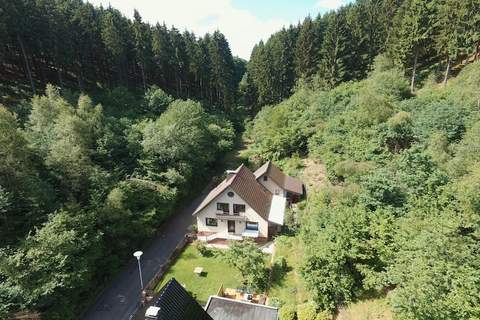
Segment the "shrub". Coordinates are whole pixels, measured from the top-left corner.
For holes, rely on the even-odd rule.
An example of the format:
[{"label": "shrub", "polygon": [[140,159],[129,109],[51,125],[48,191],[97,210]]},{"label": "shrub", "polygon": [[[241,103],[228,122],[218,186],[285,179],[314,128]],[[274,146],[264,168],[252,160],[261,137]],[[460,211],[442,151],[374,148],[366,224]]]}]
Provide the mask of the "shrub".
[{"label": "shrub", "polygon": [[315,303],[311,302],[308,302],[297,306],[297,316],[298,320],[316,320],[317,314],[317,307]]},{"label": "shrub", "polygon": [[194,246],[201,256],[205,256],[209,254],[210,252],[210,251],[206,246],[203,241],[197,240],[193,243]]},{"label": "shrub", "polygon": [[331,314],[329,312],[325,311],[322,311],[318,313],[315,319],[316,320],[332,320],[333,318]]},{"label": "shrub", "polygon": [[278,256],[275,260],[274,265],[280,270],[284,272],[287,270],[287,261],[285,257],[283,256]]},{"label": "shrub", "polygon": [[276,297],[271,297],[270,299],[269,297],[268,304],[270,306],[279,308],[282,307],[284,305],[284,301]]},{"label": "shrub", "polygon": [[297,319],[296,310],[295,306],[291,305],[286,305],[282,307],[281,307],[279,311],[279,319],[282,320],[295,320]]}]

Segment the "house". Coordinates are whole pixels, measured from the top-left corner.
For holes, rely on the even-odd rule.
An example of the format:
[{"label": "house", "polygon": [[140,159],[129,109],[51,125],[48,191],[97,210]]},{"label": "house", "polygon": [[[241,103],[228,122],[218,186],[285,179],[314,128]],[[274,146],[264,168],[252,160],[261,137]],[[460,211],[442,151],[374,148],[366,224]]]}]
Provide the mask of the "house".
[{"label": "house", "polygon": [[227,170],[227,177],[215,188],[208,194],[192,214],[197,218],[198,236],[200,240],[209,241],[220,239],[242,240],[245,236],[259,240],[265,240],[274,235],[284,223],[284,216],[287,203],[297,201],[303,194],[303,182],[288,176],[270,162],[268,162],[253,173],[243,164],[235,170]]},{"label": "house", "polygon": [[246,301],[241,301],[218,296],[210,296],[204,309],[202,308],[194,298],[189,294],[185,288],[172,278],[161,290],[158,298],[154,305],[149,307],[146,311],[145,316],[145,320],[250,320],[254,319],[259,320],[278,320],[278,309],[273,307],[253,303]]},{"label": "house", "polygon": [[259,182],[273,194],[278,195],[283,195],[288,201],[292,203],[297,202],[304,193],[304,188],[303,183],[299,180],[289,176],[285,174],[277,167],[270,161],[269,161],[257,169],[254,173],[256,180]]}]

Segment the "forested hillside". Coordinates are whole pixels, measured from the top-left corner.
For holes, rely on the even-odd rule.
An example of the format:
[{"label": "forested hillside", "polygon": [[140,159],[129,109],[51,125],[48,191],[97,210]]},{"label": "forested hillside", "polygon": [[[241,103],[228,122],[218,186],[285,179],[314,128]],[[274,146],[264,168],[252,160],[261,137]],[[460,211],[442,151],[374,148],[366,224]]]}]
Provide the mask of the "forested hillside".
[{"label": "forested hillside", "polygon": [[424,82],[428,76],[447,80],[452,73],[458,72],[465,60],[478,58],[480,51],[480,2],[476,0],[358,0],[339,9],[313,18],[307,17],[302,23],[285,28],[274,34],[265,42],[261,42],[253,48],[247,72],[241,83],[241,89],[245,96],[245,105],[257,112],[261,106],[280,102],[292,94],[292,90],[298,82],[307,83],[316,88],[332,88],[343,82],[364,79],[372,68],[374,59],[379,53],[388,53],[405,72],[411,81],[411,91],[415,90],[416,84]]},{"label": "forested hillside", "polygon": [[193,33],[158,24],[154,26],[144,23],[137,11],[132,22],[113,8],[98,8],[79,0],[18,1],[0,0],[0,313],[0,319],[9,318],[17,311],[37,312],[45,319],[75,319],[109,279],[131,258],[131,252],[153,236],[159,225],[174,212],[180,201],[200,190],[216,171],[218,159],[233,147],[236,133],[241,124],[241,114],[236,108],[237,87],[245,68],[245,61],[233,58],[227,40],[219,31],[198,38]]},{"label": "forested hillside", "polygon": [[140,14],[135,11],[133,21],[126,18],[115,8],[97,8],[81,0],[18,1],[0,0],[0,76],[2,92],[0,103],[8,103],[9,96],[17,99],[18,90],[41,94],[48,83],[84,92],[89,92],[122,86],[134,91],[145,92],[150,85],[156,85],[177,98],[189,98],[203,101],[212,106],[223,109],[234,108],[237,85],[243,73],[245,61],[232,57],[227,40],[219,31],[199,38],[190,31],[181,32],[174,27],[169,28],[163,24],[150,25],[142,21]]},{"label": "forested hillside", "polygon": [[[339,308],[368,296],[383,296],[398,319],[418,320],[450,319],[471,320],[480,318],[480,89],[480,0],[361,0],[279,31],[254,47],[249,62],[233,57],[226,37],[219,31],[198,37],[191,32],[145,23],[137,11],[130,20],[113,8],[96,7],[81,0],[0,0],[0,319],[8,318],[18,311],[41,314],[43,319],[76,319],[92,297],[131,256],[131,251],[149,239],[180,203],[204,184],[219,167],[218,160],[235,145],[235,139],[245,124],[250,160],[273,160],[296,173],[304,159],[325,164],[329,183],[317,192],[313,192],[289,214],[287,230],[302,250],[299,273],[309,292],[308,310],[319,320],[334,315]],[[295,320],[296,306],[283,306]]]},{"label": "forested hillside", "polygon": [[[318,190],[311,190],[290,219],[289,228],[300,241],[303,258],[299,271],[313,297],[317,313],[324,310],[333,315],[341,307],[370,296],[387,296],[387,300],[397,319],[422,320],[445,319],[477,319],[480,314],[480,196],[478,192],[480,156],[480,62],[470,64],[444,88],[435,82],[429,82],[413,96],[403,69],[385,56],[375,58],[374,68],[366,80],[343,84],[331,90],[313,90],[307,87],[299,87],[293,96],[277,105],[263,108],[255,118],[246,135],[251,142],[249,153],[252,159],[274,159],[288,169],[302,167],[299,158],[308,157],[326,165],[329,184]],[[283,319],[292,319],[292,306],[284,305]],[[324,319],[325,313],[316,317],[314,311],[313,316],[301,319]]]}]

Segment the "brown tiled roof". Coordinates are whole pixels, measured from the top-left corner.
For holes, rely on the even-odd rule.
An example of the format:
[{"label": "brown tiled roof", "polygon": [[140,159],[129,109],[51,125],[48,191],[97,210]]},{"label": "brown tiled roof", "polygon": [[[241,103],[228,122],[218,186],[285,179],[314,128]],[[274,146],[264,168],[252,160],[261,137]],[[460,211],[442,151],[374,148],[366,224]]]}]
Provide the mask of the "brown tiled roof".
[{"label": "brown tiled roof", "polygon": [[302,195],[303,193],[303,185],[302,181],[284,174],[283,172],[270,161],[269,161],[256,170],[254,174],[256,179],[257,179],[266,174],[276,183],[281,187],[286,190],[290,192]]},{"label": "brown tiled roof", "polygon": [[224,180],[215,188],[209,193],[195,211],[194,215],[201,211],[203,209],[229,187],[236,193],[254,210],[264,219],[268,220],[269,212],[272,198],[272,194],[259,183],[257,181],[254,174],[246,167],[242,164],[235,172],[235,173],[229,176]]}]

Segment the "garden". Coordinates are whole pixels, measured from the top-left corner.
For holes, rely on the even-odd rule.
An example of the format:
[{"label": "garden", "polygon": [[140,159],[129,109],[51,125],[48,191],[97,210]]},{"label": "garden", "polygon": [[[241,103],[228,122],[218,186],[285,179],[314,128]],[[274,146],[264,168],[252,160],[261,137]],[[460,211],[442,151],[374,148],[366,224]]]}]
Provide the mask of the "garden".
[{"label": "garden", "polygon": [[[201,305],[205,305],[210,295],[216,295],[221,285],[231,288],[236,288],[242,286],[242,277],[239,271],[229,264],[226,260],[222,258],[218,249],[209,249],[202,255],[198,249],[193,244],[189,244],[166,273],[155,289],[158,292],[171,278],[175,278],[178,282],[184,286]],[[195,267],[200,267],[204,270],[199,274],[194,273]]]}]

